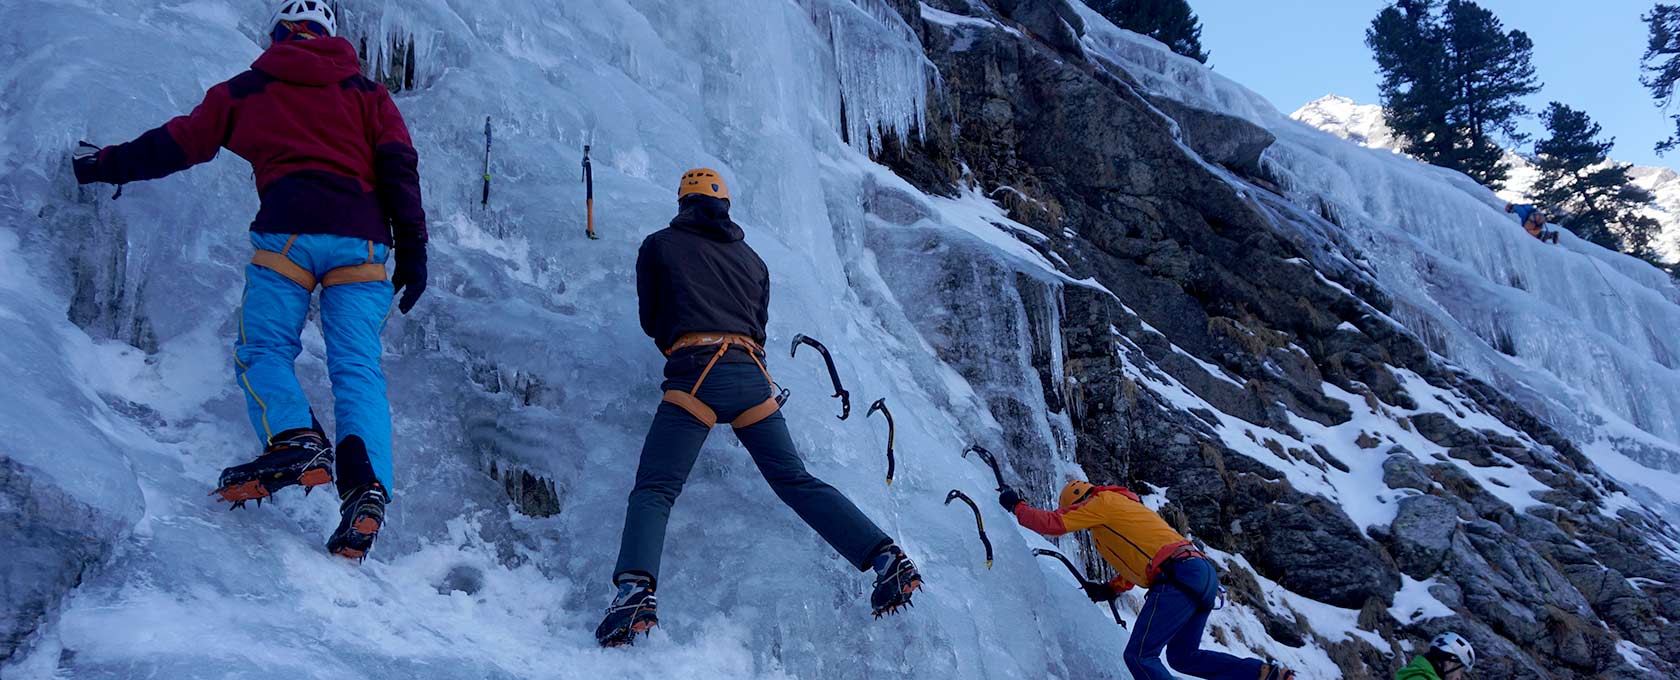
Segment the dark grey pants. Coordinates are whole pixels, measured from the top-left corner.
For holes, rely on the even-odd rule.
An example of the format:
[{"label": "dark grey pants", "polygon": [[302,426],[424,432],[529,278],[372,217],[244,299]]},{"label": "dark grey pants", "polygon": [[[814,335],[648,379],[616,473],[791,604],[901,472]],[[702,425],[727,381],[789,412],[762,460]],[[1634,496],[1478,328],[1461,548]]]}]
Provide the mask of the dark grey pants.
[{"label": "dark grey pants", "polygon": [[[633,572],[657,579],[670,510],[688,478],[710,428],[677,406],[661,401],[646,438],[634,486],[629,497],[615,577]],[[807,472],[793,443],[782,415],[779,411],[764,420],[735,432],[773,491],[844,558],[862,570],[869,570],[873,557],[892,540],[837,490]],[[716,411],[720,423],[727,423],[746,410],[765,401],[771,394],[770,385],[758,367],[749,363],[720,363],[711,370],[696,396]],[[670,377],[664,389],[691,390],[696,377]]]}]

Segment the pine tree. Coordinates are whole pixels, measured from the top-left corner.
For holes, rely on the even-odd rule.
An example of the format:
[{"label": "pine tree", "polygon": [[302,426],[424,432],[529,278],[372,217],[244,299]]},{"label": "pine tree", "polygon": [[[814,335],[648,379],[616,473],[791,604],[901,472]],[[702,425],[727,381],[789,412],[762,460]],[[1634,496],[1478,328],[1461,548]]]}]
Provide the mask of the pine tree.
[{"label": "pine tree", "polygon": [[1526,139],[1517,130],[1518,120],[1531,112],[1521,99],[1540,90],[1532,61],[1533,41],[1522,31],[1505,31],[1499,19],[1489,11],[1468,0],[1448,0],[1442,20],[1449,57],[1449,81],[1457,91],[1450,117],[1462,132],[1458,143],[1460,168],[1485,185],[1498,188],[1508,176],[1508,168],[1503,164],[1504,150],[1495,138],[1518,144]]},{"label": "pine tree", "polygon": [[1533,42],[1523,31],[1506,31],[1497,17],[1470,0],[1396,0],[1374,19],[1366,35],[1367,45],[1373,50],[1382,80],[1379,87],[1388,123],[1403,140],[1403,151],[1427,162],[1463,172],[1491,187],[1499,189],[1508,175],[1501,141],[1516,143],[1523,140],[1516,123],[1529,112],[1520,99],[1539,90],[1532,61]]},{"label": "pine tree", "polygon": [[1086,4],[1119,27],[1154,38],[1166,45],[1174,52],[1206,63],[1209,58],[1200,41],[1202,28],[1199,21],[1186,0],[1092,0]]},{"label": "pine tree", "polygon": [[[1676,87],[1680,82],[1680,5],[1658,4],[1652,11],[1644,16],[1649,32],[1647,48],[1642,61],[1645,74],[1641,81],[1650,91],[1660,106],[1666,109],[1673,103]],[[1657,153],[1664,153],[1680,144],[1680,134],[1659,142],[1656,146]],[[1671,116],[1680,132],[1680,112]]]},{"label": "pine tree", "polygon": [[1379,14],[1366,34],[1367,45],[1373,50],[1382,78],[1379,88],[1387,124],[1398,136],[1404,152],[1428,163],[1445,166],[1450,163],[1453,134],[1448,125],[1450,98],[1447,85],[1447,61],[1445,51],[1436,38],[1435,14],[1438,7],[1438,0],[1399,0]]},{"label": "pine tree", "polygon": [[1541,174],[1534,188],[1534,199],[1565,214],[1560,223],[1582,238],[1602,246],[1655,261],[1656,256],[1651,243],[1660,228],[1655,220],[1641,213],[1640,209],[1655,198],[1649,193],[1633,184],[1628,174],[1630,165],[1611,161],[1609,155],[1615,139],[1600,140],[1601,128],[1586,113],[1553,101],[1541,115],[1550,136],[1535,144],[1536,165]]}]

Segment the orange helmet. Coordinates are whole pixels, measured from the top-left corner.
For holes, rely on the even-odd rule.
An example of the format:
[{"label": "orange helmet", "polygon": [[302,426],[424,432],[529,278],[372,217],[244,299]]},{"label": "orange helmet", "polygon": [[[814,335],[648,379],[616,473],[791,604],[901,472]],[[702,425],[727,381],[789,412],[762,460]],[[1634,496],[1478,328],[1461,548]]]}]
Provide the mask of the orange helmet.
[{"label": "orange helmet", "polygon": [[697,168],[688,171],[683,175],[679,185],[678,199],[691,194],[698,194],[726,200],[730,198],[727,186],[721,176],[717,171],[707,168]]},{"label": "orange helmet", "polygon": [[1059,494],[1059,506],[1064,508],[1085,500],[1095,489],[1094,485],[1084,480],[1072,480],[1067,483]]}]

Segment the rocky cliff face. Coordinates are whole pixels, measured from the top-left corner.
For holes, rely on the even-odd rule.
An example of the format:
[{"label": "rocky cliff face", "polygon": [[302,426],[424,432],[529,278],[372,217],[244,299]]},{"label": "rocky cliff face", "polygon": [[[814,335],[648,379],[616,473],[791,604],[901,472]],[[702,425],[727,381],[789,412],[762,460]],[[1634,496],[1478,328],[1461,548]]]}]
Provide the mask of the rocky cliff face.
[{"label": "rocky cliff face", "polygon": [[[1027,367],[1040,377],[1036,398],[987,399],[1016,448],[1012,463],[1040,501],[1053,497],[1052,456],[1069,453],[1098,481],[1158,491],[1169,519],[1221,554],[1233,600],[1253,610],[1272,637],[1325,647],[1348,677],[1387,677],[1419,641],[1448,628],[1463,633],[1481,649],[1478,677],[1643,677],[1680,670],[1680,584],[1671,526],[1633,504],[1568,440],[1498,392],[1432,355],[1417,336],[1388,317],[1389,300],[1335,224],[1276,195],[1260,161],[1271,134],[1242,120],[1143,94],[1125,70],[1082,47],[1080,15],[1063,2],[894,2],[920,37],[942,78],[932,86],[927,129],[912,139],[891,139],[878,158],[924,192],[951,195],[974,191],[1008,205],[1013,223],[995,226],[1053,262],[1060,275],[973,267],[958,248],[937,249],[902,216],[876,209],[884,224],[870,236],[890,282],[908,287],[933,258],[947,310],[980,296],[1008,295],[1020,300],[1013,320],[953,312],[922,317],[922,334],[971,380]],[[1363,637],[1325,631],[1276,587],[1356,614]],[[1019,324],[1032,351],[964,346],[962,337],[996,337],[979,328]],[[1067,430],[1065,438],[1023,415],[1039,408]],[[1420,591],[1436,611],[1427,616],[1415,605]],[[871,204],[894,204],[884,187]]]}]

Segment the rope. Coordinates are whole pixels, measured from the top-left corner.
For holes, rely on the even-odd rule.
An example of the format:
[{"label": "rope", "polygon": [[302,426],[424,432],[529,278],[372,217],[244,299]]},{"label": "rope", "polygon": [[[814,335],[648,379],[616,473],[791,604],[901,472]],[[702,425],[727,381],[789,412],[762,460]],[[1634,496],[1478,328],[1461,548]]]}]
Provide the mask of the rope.
[{"label": "rope", "polygon": [[1598,265],[1596,258],[1588,257],[1589,261],[1605,283],[1611,295],[1615,296],[1620,304],[1626,307],[1626,303],[1616,291],[1615,287],[1609,280],[1602,270]]}]

